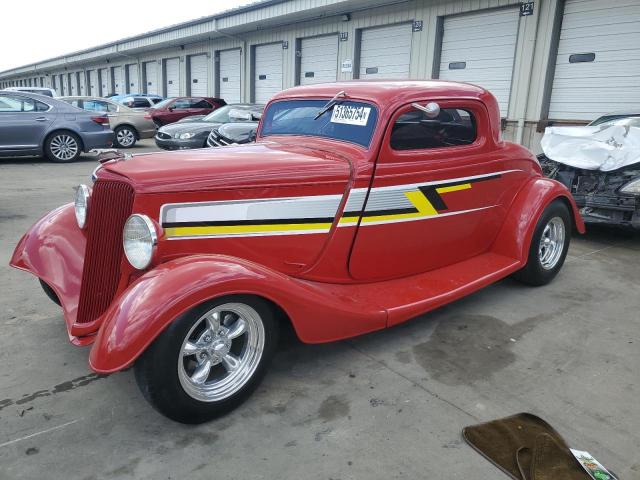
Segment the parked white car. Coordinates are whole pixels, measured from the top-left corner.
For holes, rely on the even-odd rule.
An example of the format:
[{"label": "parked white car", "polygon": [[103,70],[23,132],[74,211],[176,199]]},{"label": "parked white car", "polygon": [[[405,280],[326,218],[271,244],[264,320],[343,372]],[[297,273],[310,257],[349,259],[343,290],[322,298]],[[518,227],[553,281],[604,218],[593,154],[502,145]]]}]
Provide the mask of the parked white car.
[{"label": "parked white car", "polygon": [[50,97],[58,97],[57,93],[54,89],[41,87],[25,87],[8,87],[3,90],[10,91],[24,92],[38,94]]}]

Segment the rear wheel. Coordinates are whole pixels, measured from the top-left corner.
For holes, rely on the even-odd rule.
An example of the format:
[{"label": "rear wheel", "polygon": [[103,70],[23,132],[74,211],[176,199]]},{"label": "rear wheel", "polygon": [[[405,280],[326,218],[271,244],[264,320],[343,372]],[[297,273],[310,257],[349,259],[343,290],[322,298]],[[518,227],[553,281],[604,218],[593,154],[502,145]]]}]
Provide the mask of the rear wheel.
[{"label": "rear wheel", "polygon": [[205,303],[177,319],[160,335],[135,364],[135,376],[143,395],[159,412],[174,420],[184,423],[201,423],[226,413],[241,404],[255,389],[266,372],[267,366],[273,354],[277,340],[277,325],[270,305],[258,297],[239,295],[226,297]]},{"label": "rear wheel", "polygon": [[527,263],[524,268],[514,274],[514,278],[524,283],[535,286],[539,286],[547,284],[553,280],[562,267],[569,249],[572,222],[570,213],[565,203],[557,199],[547,207],[539,219],[532,239]]},{"label": "rear wheel", "polygon": [[116,146],[120,148],[130,148],[134,146],[137,140],[137,133],[132,127],[126,126],[120,126],[115,129],[114,133]]},{"label": "rear wheel", "polygon": [[79,137],[74,133],[67,131],[60,132],[57,132],[49,136],[45,142],[45,154],[49,160],[58,163],[66,163],[75,161],[81,155],[81,143]]},{"label": "rear wheel", "polygon": [[57,295],[53,289],[45,282],[41,279],[39,279],[39,281],[45,293],[49,298],[51,300],[58,305],[61,306],[61,303]]}]

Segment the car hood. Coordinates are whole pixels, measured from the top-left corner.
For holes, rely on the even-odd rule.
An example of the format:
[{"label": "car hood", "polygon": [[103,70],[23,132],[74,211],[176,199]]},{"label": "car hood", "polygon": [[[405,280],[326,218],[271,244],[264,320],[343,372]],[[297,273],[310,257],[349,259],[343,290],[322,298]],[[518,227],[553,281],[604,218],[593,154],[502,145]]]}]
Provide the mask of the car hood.
[{"label": "car hood", "polygon": [[353,168],[348,158],[331,151],[297,145],[268,142],[262,142],[256,144],[232,146],[217,148],[191,150],[175,152],[160,152],[137,155],[125,160],[116,160],[105,163],[97,176],[99,180],[104,176],[124,176],[131,182],[138,193],[152,193],[223,189],[252,188],[264,188],[273,186],[328,185],[335,185],[345,189]]},{"label": "car hood", "polygon": [[164,126],[159,129],[159,131],[166,133],[172,136],[176,134],[189,133],[198,133],[203,131],[207,131],[209,132],[215,128],[221,126],[221,123],[209,122],[185,122],[183,123],[176,123]]}]

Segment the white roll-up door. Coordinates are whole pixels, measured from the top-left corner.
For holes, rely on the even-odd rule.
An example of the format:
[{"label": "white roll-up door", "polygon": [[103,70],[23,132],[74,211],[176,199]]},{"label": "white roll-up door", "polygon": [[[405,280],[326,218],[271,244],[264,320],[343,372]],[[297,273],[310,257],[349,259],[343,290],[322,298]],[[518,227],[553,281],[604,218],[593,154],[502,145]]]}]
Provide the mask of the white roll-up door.
[{"label": "white roll-up door", "polygon": [[150,61],[145,63],[144,64],[145,80],[145,84],[144,93],[151,94],[158,94],[157,77],[157,61]]},{"label": "white roll-up door", "polygon": [[118,66],[119,67],[113,67],[112,71],[113,81],[113,92],[118,94],[124,94],[125,92],[124,85],[124,81],[122,67]]},{"label": "white roll-up door", "polygon": [[633,112],[640,111],[640,15],[640,0],[566,0],[564,10],[549,109],[549,118],[557,120],[576,120],[591,121],[604,114],[618,111]]},{"label": "white roll-up door", "polygon": [[256,46],[255,53],[254,97],[256,103],[266,103],[275,94],[282,90],[283,86],[283,49],[281,43]]},{"label": "white roll-up door", "polygon": [[300,52],[301,56],[300,63],[300,84],[304,85],[327,82],[335,82],[337,78],[338,46],[339,41],[337,35],[327,35],[325,36],[301,39]]},{"label": "white roll-up door", "polygon": [[100,71],[99,72],[100,92],[99,93],[100,96],[104,96],[112,92],[110,92],[108,76],[108,69],[106,68],[102,68],[98,70]]},{"label": "white roll-up door", "polygon": [[92,96],[98,96],[100,95],[99,88],[99,84],[97,70],[93,69],[88,72],[89,84],[89,90],[88,94]]},{"label": "white roll-up door", "polygon": [[173,58],[165,60],[165,87],[166,97],[176,97],[180,95],[180,63],[178,58]]},{"label": "white roll-up door", "polygon": [[138,81],[139,76],[138,65],[136,64],[127,65],[127,82],[126,89],[127,93],[140,93],[139,80]]},{"label": "white roll-up door", "polygon": [[364,79],[376,78],[395,79],[405,79],[409,77],[410,71],[412,28],[411,24],[401,24],[389,26],[372,28],[362,30],[360,50],[359,68],[359,78]]},{"label": "white roll-up door", "polygon": [[78,96],[77,79],[76,73],[70,73],[67,75],[68,79],[69,91],[71,96]]},{"label": "white roll-up door", "polygon": [[78,82],[79,86],[79,95],[85,96],[88,95],[86,85],[86,76],[84,71],[82,71],[77,73]]},{"label": "white roll-up door", "polygon": [[241,99],[241,53],[240,49],[234,49],[219,52],[219,91],[218,95],[229,104],[240,103]]},{"label": "white roll-up door", "polygon": [[194,55],[189,57],[189,73],[190,95],[195,96],[208,96],[208,59],[206,54]]},{"label": "white roll-up door", "polygon": [[512,79],[519,21],[519,9],[513,8],[458,15],[444,18],[439,79],[472,83],[487,89],[497,98],[502,116],[507,118]]}]

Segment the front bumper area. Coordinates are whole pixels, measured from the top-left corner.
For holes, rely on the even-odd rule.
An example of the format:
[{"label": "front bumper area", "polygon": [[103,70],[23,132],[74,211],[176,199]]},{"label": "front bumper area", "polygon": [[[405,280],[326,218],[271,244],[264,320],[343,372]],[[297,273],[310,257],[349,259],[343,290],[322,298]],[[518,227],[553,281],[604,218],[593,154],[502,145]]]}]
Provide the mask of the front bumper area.
[{"label": "front bumper area", "polygon": [[15,249],[10,262],[11,266],[31,273],[49,285],[53,290],[60,301],[70,340],[74,345],[87,345],[94,341],[94,332],[88,332],[86,326],[76,324],[86,244],[85,232],[79,229],[76,222],[73,204],[67,204],[51,212],[38,221],[21,239]]},{"label": "front bumper area", "polygon": [[157,146],[165,150],[174,150],[191,149],[204,148],[204,143],[206,139],[195,137],[190,139],[184,140],[172,138],[173,139],[161,139],[156,135],[154,138]]}]

